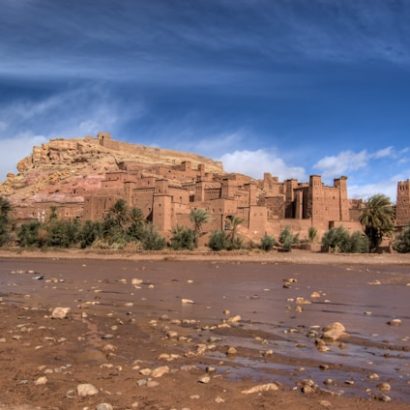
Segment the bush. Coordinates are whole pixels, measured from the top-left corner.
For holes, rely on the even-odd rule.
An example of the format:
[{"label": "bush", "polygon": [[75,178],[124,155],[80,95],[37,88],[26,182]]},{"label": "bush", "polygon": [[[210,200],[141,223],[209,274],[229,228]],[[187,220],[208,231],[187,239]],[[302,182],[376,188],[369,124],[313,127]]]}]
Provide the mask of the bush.
[{"label": "bush", "polygon": [[410,225],[409,225],[400,233],[394,242],[393,247],[393,249],[400,253],[409,253],[410,251]]},{"label": "bush", "polygon": [[145,229],[144,235],[142,241],[143,249],[146,250],[161,250],[165,248],[166,244],[166,240],[157,232],[153,229],[152,225],[151,225]]},{"label": "bush", "polygon": [[82,227],[81,231],[79,235],[80,243],[81,248],[83,249],[92,245],[97,239],[101,237],[102,233],[102,227],[100,223],[87,220]]},{"label": "bush", "polygon": [[370,243],[368,237],[364,233],[357,231],[350,235],[348,231],[343,227],[336,228],[332,228],[325,233],[322,239],[322,251],[326,252],[333,251],[331,252],[354,253],[364,253],[369,252]]},{"label": "bush", "polygon": [[337,228],[332,228],[327,231],[323,236],[322,241],[322,251],[327,252],[331,251],[334,252],[338,251],[341,252],[345,252],[349,249],[350,245],[350,237],[348,231],[343,227],[341,226]]},{"label": "bush", "polygon": [[40,222],[36,221],[33,221],[28,223],[22,224],[19,228],[17,234],[18,242],[19,246],[25,247],[40,246],[44,244],[40,239],[39,233],[41,226]]},{"label": "bush", "polygon": [[209,248],[215,251],[219,251],[225,249],[227,249],[229,245],[229,239],[227,235],[224,231],[219,230],[212,233],[209,240],[208,244]]},{"label": "bush", "polygon": [[310,227],[308,230],[308,236],[309,242],[313,243],[315,240],[317,236],[318,231],[317,230],[315,227]]},{"label": "bush", "polygon": [[370,242],[368,237],[364,234],[362,232],[356,231],[350,237],[349,243],[350,243],[349,249],[348,252],[353,253],[368,253],[370,249]]},{"label": "bush", "polygon": [[173,229],[172,233],[171,242],[170,241],[171,247],[175,250],[179,250],[184,249],[193,250],[196,245],[196,233],[191,229],[177,226],[177,227]]},{"label": "bush", "polygon": [[235,235],[234,239],[230,238],[228,240],[226,248],[228,250],[238,250],[242,248],[243,247],[243,243],[242,239],[236,236]]},{"label": "bush", "polygon": [[141,210],[137,208],[133,208],[130,213],[130,224],[127,230],[127,235],[129,239],[130,240],[139,241],[143,239],[145,228],[145,223],[143,214]]},{"label": "bush", "polygon": [[6,244],[9,240],[10,236],[9,235],[8,221],[7,221],[2,217],[0,215],[0,246],[2,246]]},{"label": "bush", "polygon": [[282,247],[283,250],[287,251],[291,251],[292,247],[292,246],[296,245],[299,241],[299,236],[292,233],[290,227],[287,226],[280,234],[279,238],[279,242]]},{"label": "bush", "polygon": [[269,251],[273,249],[273,248],[276,244],[276,242],[274,238],[272,236],[265,234],[261,239],[260,248],[265,251]]},{"label": "bush", "polygon": [[80,225],[78,220],[71,221],[71,220],[62,221],[58,220],[52,220],[47,227],[47,245],[53,247],[60,247],[67,248],[73,245],[79,241],[80,231]]},{"label": "bush", "polygon": [[9,233],[10,229],[9,212],[10,214],[11,209],[11,205],[9,201],[5,198],[0,196],[0,246],[4,245],[9,241],[10,237]]}]

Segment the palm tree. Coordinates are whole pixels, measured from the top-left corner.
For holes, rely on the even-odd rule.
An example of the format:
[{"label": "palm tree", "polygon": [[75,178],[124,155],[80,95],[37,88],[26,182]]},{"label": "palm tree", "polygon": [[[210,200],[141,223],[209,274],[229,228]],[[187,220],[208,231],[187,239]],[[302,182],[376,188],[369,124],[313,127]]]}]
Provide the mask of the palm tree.
[{"label": "palm tree", "polygon": [[107,216],[107,220],[111,220],[112,224],[123,229],[129,218],[128,208],[126,202],[122,199],[118,199],[110,209],[108,212]]},{"label": "palm tree", "polygon": [[390,236],[394,228],[394,210],[391,202],[389,198],[382,194],[377,194],[369,198],[365,207],[362,212],[360,219],[361,224],[365,227],[365,232],[370,241],[371,249],[373,251],[377,250],[385,236]]},{"label": "palm tree", "polygon": [[209,220],[209,216],[208,212],[204,209],[199,208],[197,209],[192,209],[190,215],[190,219],[193,224],[194,224],[195,240],[196,245],[197,245],[198,239],[202,232],[203,225],[207,223]]},{"label": "palm tree", "polygon": [[237,230],[239,226],[243,221],[243,219],[234,215],[227,216],[230,223],[231,231],[230,240],[232,244],[234,244],[236,239],[237,234]]}]

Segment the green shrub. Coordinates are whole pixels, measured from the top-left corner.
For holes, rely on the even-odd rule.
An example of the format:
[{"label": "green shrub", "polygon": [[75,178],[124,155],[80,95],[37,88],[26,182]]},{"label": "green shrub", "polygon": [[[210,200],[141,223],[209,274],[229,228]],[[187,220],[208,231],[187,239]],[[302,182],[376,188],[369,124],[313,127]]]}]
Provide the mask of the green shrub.
[{"label": "green shrub", "polygon": [[308,230],[308,236],[309,242],[313,243],[317,237],[317,233],[318,233],[317,229],[314,227],[310,227]]},{"label": "green shrub", "polygon": [[218,251],[229,248],[229,243],[230,241],[227,235],[224,231],[220,230],[212,233],[209,240],[208,244],[209,248],[215,251]]},{"label": "green shrub", "polygon": [[276,244],[276,243],[275,239],[271,236],[267,234],[265,234],[261,239],[260,248],[265,251],[271,251]]},{"label": "green shrub", "polygon": [[348,252],[353,253],[368,253],[370,249],[370,243],[369,239],[364,233],[357,231],[350,236],[349,243],[350,243],[349,250]]},{"label": "green shrub", "polygon": [[226,248],[228,250],[238,250],[242,248],[243,247],[243,243],[242,239],[237,236],[235,236],[232,240],[232,237],[228,239],[227,245]]},{"label": "green shrub", "polygon": [[322,237],[322,251],[327,252],[331,251],[334,252],[338,251],[340,252],[344,252],[349,249],[349,243],[350,237],[348,231],[344,227],[340,226],[341,227],[333,228],[329,229]]},{"label": "green shrub", "polygon": [[41,227],[41,223],[37,221],[34,221],[22,224],[18,229],[17,235],[18,241],[19,246],[24,247],[41,246],[44,244],[40,240],[39,232]]},{"label": "green shrub", "polygon": [[130,240],[137,241],[141,241],[143,238],[145,230],[145,222],[143,214],[141,210],[137,208],[133,208],[130,213],[130,224],[127,229],[127,235]]},{"label": "green shrub", "polygon": [[409,253],[410,251],[410,225],[409,225],[399,234],[394,242],[393,247],[393,249],[400,253]]},{"label": "green shrub", "polygon": [[279,238],[279,242],[283,250],[287,251],[291,251],[292,247],[298,243],[299,241],[299,236],[293,234],[289,226],[285,227],[280,234]]},{"label": "green shrub", "polygon": [[4,197],[0,197],[0,246],[4,245],[9,241],[10,237],[10,225],[9,214],[11,210],[11,205],[9,201],[5,198]]},{"label": "green shrub", "polygon": [[165,248],[166,244],[166,240],[157,232],[153,229],[152,224],[145,229],[144,235],[142,241],[143,249],[146,250],[161,250]]},{"label": "green shrub", "polygon": [[79,241],[80,231],[80,225],[78,220],[52,220],[46,228],[47,230],[47,245],[53,247],[58,247],[67,248],[75,244]]},{"label": "green shrub", "polygon": [[81,229],[81,231],[79,235],[80,245],[83,249],[92,245],[96,240],[102,236],[102,227],[100,223],[87,220],[83,225]]},{"label": "green shrub", "polygon": [[172,235],[170,243],[171,247],[175,250],[179,250],[184,249],[193,250],[196,245],[196,234],[194,230],[187,228],[177,226],[177,227],[172,230]]},{"label": "green shrub", "polygon": [[327,252],[331,251],[331,252],[354,253],[364,253],[369,252],[369,248],[370,244],[367,236],[361,232],[358,231],[351,234],[342,226],[337,228],[332,228],[325,233],[322,239],[322,251]]}]

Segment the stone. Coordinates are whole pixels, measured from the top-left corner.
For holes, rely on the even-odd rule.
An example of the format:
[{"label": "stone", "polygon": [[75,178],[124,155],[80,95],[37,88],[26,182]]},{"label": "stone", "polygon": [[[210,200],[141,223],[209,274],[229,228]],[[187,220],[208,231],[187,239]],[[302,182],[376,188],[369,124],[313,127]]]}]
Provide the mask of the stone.
[{"label": "stone", "polygon": [[201,377],[198,381],[203,384],[208,384],[210,382],[211,378],[208,376],[205,376]]},{"label": "stone", "polygon": [[241,316],[240,315],[236,315],[227,319],[227,322],[232,324],[237,323],[241,320]]},{"label": "stone", "polygon": [[69,307],[57,307],[53,309],[51,316],[54,319],[63,319],[67,318],[69,313],[71,310],[71,308]]},{"label": "stone", "polygon": [[113,406],[111,404],[107,403],[101,403],[96,406],[96,410],[113,410]]},{"label": "stone", "polygon": [[401,326],[402,322],[402,321],[403,320],[395,318],[397,319],[393,319],[387,322],[388,325],[393,326]]},{"label": "stone", "polygon": [[234,347],[232,346],[228,348],[226,352],[227,355],[236,355],[237,353],[237,349]]},{"label": "stone", "polygon": [[323,331],[322,338],[325,339],[332,341],[336,341],[342,338],[347,336],[346,329],[344,325],[342,323],[338,322],[333,322],[323,328]]},{"label": "stone", "polygon": [[77,393],[79,397],[84,397],[97,395],[99,392],[97,388],[93,385],[92,384],[84,383],[85,384],[81,384],[77,385]]},{"label": "stone", "polygon": [[194,304],[194,301],[190,299],[187,299],[183,298],[182,300],[181,298],[181,303],[184,304]]},{"label": "stone", "polygon": [[391,385],[388,383],[384,382],[379,384],[378,383],[377,387],[380,391],[385,392],[389,392],[391,389]]},{"label": "stone", "polygon": [[158,367],[152,370],[151,375],[151,376],[155,378],[159,378],[166,374],[170,372],[170,370],[168,366],[160,366],[162,367]]},{"label": "stone", "polygon": [[241,393],[246,395],[251,394],[263,392],[272,391],[277,391],[280,389],[279,388],[278,384],[274,383],[267,383],[269,384],[265,384],[257,385],[249,389],[244,390],[243,389]]},{"label": "stone", "polygon": [[132,285],[137,286],[141,285],[142,283],[143,285],[143,281],[142,279],[134,278],[131,281]]},{"label": "stone", "polygon": [[48,377],[42,376],[38,378],[34,381],[34,385],[38,386],[47,384],[48,380],[47,378]]},{"label": "stone", "polygon": [[326,400],[322,400],[318,403],[323,407],[328,408],[332,407],[332,405],[330,401]]}]

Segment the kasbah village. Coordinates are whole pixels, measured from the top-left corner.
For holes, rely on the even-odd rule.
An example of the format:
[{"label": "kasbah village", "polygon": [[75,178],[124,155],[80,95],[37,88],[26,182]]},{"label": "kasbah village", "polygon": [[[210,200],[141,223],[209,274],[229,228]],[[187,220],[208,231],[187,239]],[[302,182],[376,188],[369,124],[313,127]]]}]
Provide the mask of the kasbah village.
[{"label": "kasbah village", "polygon": [[348,198],[348,176],[340,176],[328,187],[319,175],[311,175],[308,181],[281,180],[267,172],[260,181],[238,173],[225,173],[220,162],[193,154],[115,141],[107,131],[96,135],[70,139],[54,139],[36,148],[17,164],[18,173],[9,173],[0,187],[0,372],[0,410],[134,410],[292,409],[296,410],[329,409],[361,410],[410,409],[410,285],[409,266],[410,180],[397,182],[397,203],[392,203],[382,194],[366,201]]}]

